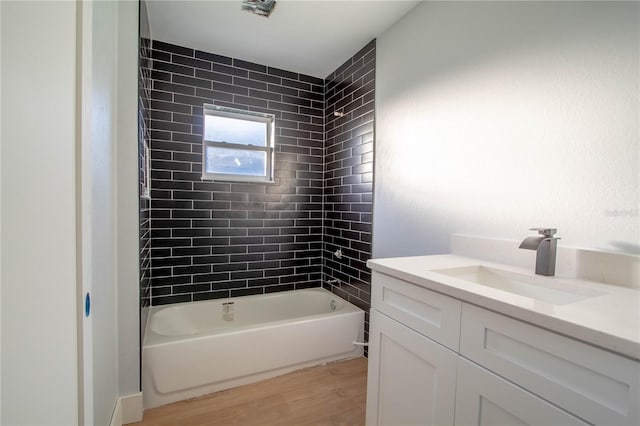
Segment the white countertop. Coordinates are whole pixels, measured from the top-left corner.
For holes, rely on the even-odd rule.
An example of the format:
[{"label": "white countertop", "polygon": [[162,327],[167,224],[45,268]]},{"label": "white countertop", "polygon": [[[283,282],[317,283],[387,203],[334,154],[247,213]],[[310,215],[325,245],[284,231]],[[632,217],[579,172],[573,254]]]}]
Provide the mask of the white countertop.
[{"label": "white countertop", "polygon": [[591,295],[589,297],[572,303],[557,305],[441,274],[434,271],[441,269],[479,265],[513,272],[524,275],[534,276],[532,270],[495,263],[468,257],[453,255],[432,255],[368,260],[368,266],[374,271],[390,275],[417,285],[461,300],[547,329],[635,359],[640,359],[640,289],[623,287],[583,280],[563,277],[547,277],[550,286],[557,284],[560,291],[569,284],[573,290]]}]

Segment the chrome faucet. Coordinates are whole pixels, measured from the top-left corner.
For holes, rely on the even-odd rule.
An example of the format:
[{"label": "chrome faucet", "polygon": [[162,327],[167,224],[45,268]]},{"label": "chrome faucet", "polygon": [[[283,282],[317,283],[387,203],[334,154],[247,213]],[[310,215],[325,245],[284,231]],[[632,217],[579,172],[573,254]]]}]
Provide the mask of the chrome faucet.
[{"label": "chrome faucet", "polygon": [[554,228],[530,228],[530,230],[536,231],[542,236],[534,236],[525,238],[520,245],[519,248],[532,250],[536,250],[536,262],[535,273],[540,275],[549,276],[554,276],[555,272],[557,240],[561,238],[552,236],[558,231]]}]

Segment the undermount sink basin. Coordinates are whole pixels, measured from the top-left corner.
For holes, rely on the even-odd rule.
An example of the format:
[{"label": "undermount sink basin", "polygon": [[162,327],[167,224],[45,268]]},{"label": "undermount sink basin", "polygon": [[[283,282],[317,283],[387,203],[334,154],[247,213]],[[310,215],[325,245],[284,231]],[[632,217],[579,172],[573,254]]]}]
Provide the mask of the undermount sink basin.
[{"label": "undermount sink basin", "polygon": [[573,285],[570,281],[556,278],[521,274],[514,272],[480,265],[431,270],[434,272],[458,279],[485,286],[556,305],[563,305],[577,302],[589,298],[605,294],[597,291]]}]

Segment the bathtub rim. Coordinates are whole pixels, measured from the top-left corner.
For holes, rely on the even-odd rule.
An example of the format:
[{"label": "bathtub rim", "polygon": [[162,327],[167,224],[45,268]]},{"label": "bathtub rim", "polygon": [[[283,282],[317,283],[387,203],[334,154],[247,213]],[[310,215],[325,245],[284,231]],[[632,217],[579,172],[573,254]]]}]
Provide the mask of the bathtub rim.
[{"label": "bathtub rim", "polygon": [[[176,304],[153,306],[149,308],[145,333],[142,349],[163,345],[176,344],[182,341],[190,339],[204,339],[210,336],[220,336],[233,334],[252,329],[264,329],[288,323],[296,324],[315,320],[325,317],[337,317],[357,314],[366,311],[347,300],[332,292],[322,287],[311,288],[270,293],[195,301]],[[344,306],[340,310],[336,311],[285,319],[281,320],[230,327],[219,331],[208,330],[189,334],[169,335],[165,335],[157,333],[152,329],[152,318],[158,311],[179,307],[174,305],[179,305],[183,306],[210,303],[222,303],[226,301],[232,301],[276,297],[281,296],[286,293],[291,294],[298,292],[313,292],[326,294],[340,299],[344,302]]]}]

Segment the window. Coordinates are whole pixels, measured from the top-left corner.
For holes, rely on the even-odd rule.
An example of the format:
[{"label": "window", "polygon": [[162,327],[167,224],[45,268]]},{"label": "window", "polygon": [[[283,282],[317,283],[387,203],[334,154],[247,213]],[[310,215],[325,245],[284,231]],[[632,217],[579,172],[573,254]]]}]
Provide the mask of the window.
[{"label": "window", "polygon": [[208,180],[218,180],[256,182],[273,182],[274,144],[274,125],[275,117],[271,114],[264,114],[205,104],[203,109],[204,119],[203,152],[203,171],[202,178]]},{"label": "window", "polygon": [[151,171],[150,162],[151,162],[150,155],[150,151],[148,143],[146,139],[143,139],[143,158],[144,164],[142,165],[143,169],[142,182],[142,192],[141,196],[146,199],[150,199],[150,181],[151,183],[150,174],[150,169]]}]

